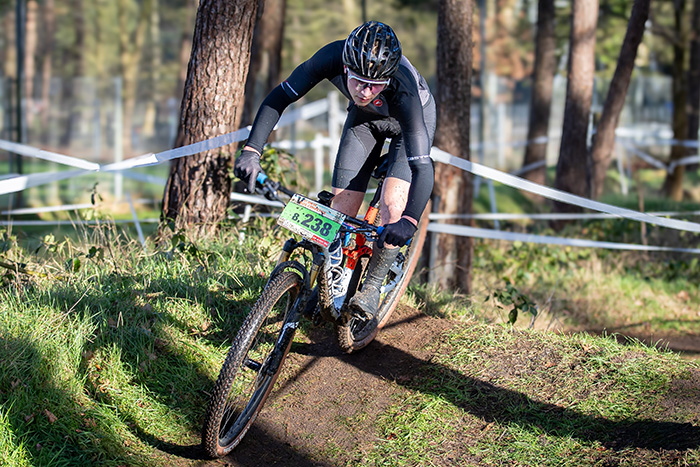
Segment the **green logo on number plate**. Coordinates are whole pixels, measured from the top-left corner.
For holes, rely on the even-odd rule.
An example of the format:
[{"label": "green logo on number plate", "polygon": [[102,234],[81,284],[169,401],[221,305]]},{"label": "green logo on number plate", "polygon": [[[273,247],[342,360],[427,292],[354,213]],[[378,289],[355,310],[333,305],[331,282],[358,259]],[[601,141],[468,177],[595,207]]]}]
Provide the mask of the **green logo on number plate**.
[{"label": "green logo on number plate", "polygon": [[278,220],[278,224],[291,231],[319,245],[326,247],[334,240],[345,218],[345,215],[329,207],[323,205],[303,196],[296,194],[291,199],[284,209]]}]

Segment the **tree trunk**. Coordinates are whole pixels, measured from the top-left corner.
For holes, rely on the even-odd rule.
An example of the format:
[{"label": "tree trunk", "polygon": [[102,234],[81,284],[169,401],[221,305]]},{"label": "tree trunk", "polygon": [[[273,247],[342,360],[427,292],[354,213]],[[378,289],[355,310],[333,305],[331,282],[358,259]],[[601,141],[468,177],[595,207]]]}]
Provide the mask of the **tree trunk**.
[{"label": "tree trunk", "polygon": [[638,47],[644,35],[645,24],[649,16],[650,0],[634,0],[627,30],[622,46],[617,65],[604,105],[602,114],[594,138],[591,152],[592,174],[592,198],[598,199],[603,191],[605,177],[610,163],[615,141],[615,131],[623,108],[635,62]]},{"label": "tree trunk", "polygon": [[[181,122],[184,144],[190,144],[233,131],[238,128],[244,97],[244,87],[250,56],[250,50],[257,9],[257,0],[202,0],[198,8],[192,49],[181,109]],[[193,156],[178,159],[172,166],[164,194],[162,218],[166,220],[174,220],[176,229],[185,229],[195,235],[211,234],[225,218],[230,199],[231,181],[229,174],[236,145],[229,146],[202,152]]]},{"label": "tree trunk", "polygon": [[[596,28],[598,12],[598,0],[573,0],[568,73],[567,93],[559,158],[556,170],[555,188],[581,196],[589,196],[588,153],[587,141],[588,127],[593,89],[595,65],[594,61]],[[582,208],[566,203],[554,202],[554,212],[580,212]],[[564,223],[554,222],[552,227],[561,228]]]},{"label": "tree trunk", "polygon": [[[693,12],[691,22],[691,35],[690,54],[688,78],[688,131],[687,140],[698,142],[698,132],[700,129],[700,0],[694,0]],[[688,148],[687,156],[698,156],[698,148]],[[698,163],[694,163],[685,167],[687,171],[697,171],[698,167]]]},{"label": "tree trunk", "polygon": [[255,28],[251,50],[251,58],[248,76],[246,83],[245,100],[242,121],[243,125],[251,124],[256,112],[257,108],[266,95],[280,82],[282,56],[281,56],[284,33],[284,24],[286,5],[286,0],[259,0],[259,8],[264,5],[264,13],[259,9],[259,20]]},{"label": "tree trunk", "polygon": [[160,11],[158,0],[152,0],[153,4],[151,9],[149,21],[149,71],[149,76],[147,81],[149,85],[148,99],[144,115],[144,121],[142,129],[143,138],[153,138],[155,135],[158,110],[158,104],[160,101],[160,89],[162,58],[161,29],[160,31]]},{"label": "tree trunk", "polygon": [[4,43],[5,47],[2,51],[3,60],[0,65],[3,67],[3,75],[6,77],[16,77],[16,34],[14,9],[12,9],[6,13],[2,19],[2,30]]},{"label": "tree trunk", "polygon": [[[456,0],[440,0],[438,14],[437,71],[437,107],[438,111],[436,145],[452,155],[470,160],[469,146],[472,63],[472,29],[473,25],[472,2]],[[433,258],[435,267],[431,273],[431,280],[435,280],[441,288],[447,288],[469,293],[471,289],[472,257],[472,238],[440,234],[437,239],[437,258]],[[455,167],[444,164],[437,164],[435,176],[437,181],[434,192],[434,200],[440,213],[451,214],[468,214],[472,212],[472,183],[470,174]]]},{"label": "tree trunk", "polygon": [[362,20],[357,12],[357,4],[356,0],[342,0],[343,9],[344,15],[344,23],[346,27],[348,34],[355,28],[359,25]]},{"label": "tree trunk", "polygon": [[77,85],[77,78],[83,77],[85,73],[84,64],[85,38],[85,21],[83,7],[83,0],[71,0],[70,4],[73,16],[74,32],[75,36],[74,45],[67,53],[67,64],[69,68],[63,75],[62,103],[61,108],[67,111],[67,118],[64,126],[64,130],[60,140],[60,146],[66,149],[69,148],[73,130],[77,121],[79,112],[77,106],[74,101],[75,97],[75,88]]},{"label": "tree trunk", "polygon": [[[199,0],[187,0],[185,8],[185,19],[180,43],[179,64],[179,68],[180,72],[178,76],[178,83],[176,89],[178,92],[182,92],[182,96],[184,96],[184,88],[187,76],[188,64],[192,49],[192,38],[194,27],[194,18],[199,4]],[[184,145],[184,139],[183,126],[179,124],[173,147],[180,147]]]},{"label": "tree trunk", "polygon": [[[687,94],[686,75],[684,71],[685,57],[685,49],[681,39],[682,23],[685,12],[686,0],[676,0],[674,13],[676,26],[677,38],[673,45],[674,54],[672,83],[673,101],[673,127],[674,139],[683,140],[688,135],[688,115],[686,110],[687,100]],[[675,201],[680,201],[683,196],[683,189],[682,184],[686,166],[680,165],[667,175],[663,188],[664,193]],[[671,149],[670,162],[676,161],[686,156],[686,149],[680,145],[673,145]]]},{"label": "tree trunk", "polygon": [[132,35],[129,25],[129,5],[132,0],[119,0],[119,19],[120,29],[119,34],[121,71],[123,80],[123,132],[122,136],[124,154],[128,155],[133,152],[131,133],[132,133],[134,110],[137,97],[140,65],[150,14],[153,7],[153,0],[146,0],[140,3],[140,11],[138,21]]},{"label": "tree trunk", "polygon": [[258,8],[251,46],[249,68],[245,86],[245,96],[243,109],[241,117],[242,125],[248,125],[252,124],[258,104],[258,78],[263,66],[263,58],[265,53],[264,46],[266,32],[264,22],[266,0],[258,0]]},{"label": "tree trunk", "polygon": [[42,143],[47,144],[50,133],[48,129],[49,122],[50,102],[50,90],[52,75],[52,56],[54,48],[56,24],[54,0],[46,0],[43,2],[42,19],[42,26],[43,30],[41,52],[41,113]]},{"label": "tree trunk", "polygon": [[554,25],[555,11],[554,0],[539,0],[538,7],[538,13],[535,58],[528,133],[528,145],[524,157],[523,168],[538,163],[542,164],[525,172],[524,178],[539,184],[544,185],[546,181],[546,158],[547,140],[532,142],[537,139],[543,139],[547,137],[550,117],[553,87],[553,81],[556,68],[555,45],[555,32]]},{"label": "tree trunk", "polygon": [[24,86],[25,94],[28,104],[27,109],[29,112],[33,108],[32,103],[34,96],[34,85],[36,73],[36,58],[38,46],[38,33],[39,7],[36,0],[27,0],[27,13],[26,22],[25,45],[25,54],[24,61],[25,81]]}]

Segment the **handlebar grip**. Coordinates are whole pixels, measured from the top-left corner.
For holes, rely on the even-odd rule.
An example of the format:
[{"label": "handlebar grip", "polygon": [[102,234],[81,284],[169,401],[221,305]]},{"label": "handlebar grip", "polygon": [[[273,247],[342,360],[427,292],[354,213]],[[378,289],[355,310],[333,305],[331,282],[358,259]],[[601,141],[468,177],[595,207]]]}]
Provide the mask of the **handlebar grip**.
[{"label": "handlebar grip", "polygon": [[268,178],[266,174],[262,172],[258,173],[256,180],[260,185],[264,185]]},{"label": "handlebar grip", "polygon": [[[376,230],[377,237],[381,235],[385,228],[385,226],[378,226]],[[409,239],[407,243],[406,241],[406,246],[410,245],[412,241],[412,239]]]}]

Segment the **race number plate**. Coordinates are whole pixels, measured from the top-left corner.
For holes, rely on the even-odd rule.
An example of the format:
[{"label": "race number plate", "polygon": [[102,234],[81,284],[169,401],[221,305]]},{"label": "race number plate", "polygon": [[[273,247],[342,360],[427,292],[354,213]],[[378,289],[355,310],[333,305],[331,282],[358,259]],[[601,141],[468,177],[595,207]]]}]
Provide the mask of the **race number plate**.
[{"label": "race number plate", "polygon": [[327,248],[335,238],[345,218],[345,215],[329,207],[323,205],[301,195],[295,194],[287,204],[280,216],[278,220],[278,224],[291,231],[314,243]]}]

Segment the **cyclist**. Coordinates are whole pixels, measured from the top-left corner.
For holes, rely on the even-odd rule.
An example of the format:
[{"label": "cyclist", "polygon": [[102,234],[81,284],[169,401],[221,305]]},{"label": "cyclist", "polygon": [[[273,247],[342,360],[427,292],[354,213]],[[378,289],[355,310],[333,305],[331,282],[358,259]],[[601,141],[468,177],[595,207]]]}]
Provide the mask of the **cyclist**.
[{"label": "cyclist", "polygon": [[[234,174],[248,184],[248,191],[253,192],[257,175],[261,172],[260,157],[263,147],[285,108],[303,96],[323,79],[330,80],[349,100],[348,113],[341,137],[332,178],[333,207],[347,215],[356,216],[364,197],[372,172],[379,163],[383,147],[387,138],[391,139],[388,154],[388,170],[383,188],[380,207],[381,220],[384,228],[371,258],[363,288],[348,303],[353,314],[364,319],[371,319],[377,310],[380,297],[380,288],[399,251],[412,237],[432,191],[434,179],[433,165],[429,155],[435,130],[436,118],[435,103],[426,81],[402,54],[400,42],[391,27],[381,22],[369,21],[356,28],[346,39],[329,43],[300,65],[264,99],[254,120],[249,138],[234,166]],[[343,250],[337,241],[329,247],[332,267],[329,272],[334,295],[344,295],[341,263]]]}]

